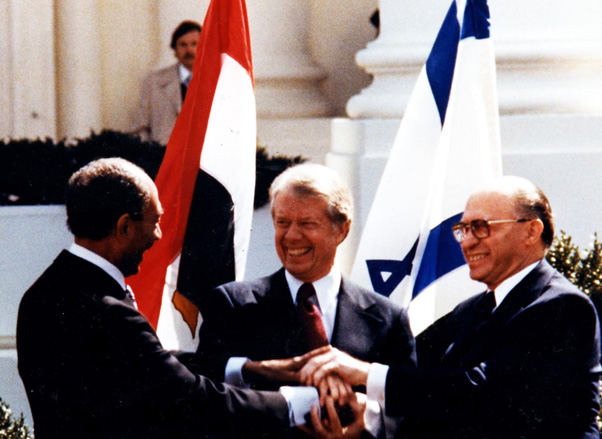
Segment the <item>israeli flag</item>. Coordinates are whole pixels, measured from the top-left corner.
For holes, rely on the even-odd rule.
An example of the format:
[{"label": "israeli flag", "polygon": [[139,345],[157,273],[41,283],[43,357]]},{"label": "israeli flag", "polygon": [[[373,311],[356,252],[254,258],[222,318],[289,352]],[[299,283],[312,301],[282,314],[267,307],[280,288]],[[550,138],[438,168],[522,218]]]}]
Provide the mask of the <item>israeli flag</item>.
[{"label": "israeli flag", "polygon": [[489,179],[501,175],[501,155],[494,55],[489,26],[489,11],[486,0],[454,0],[451,5],[415,86],[393,146],[361,238],[351,276],[357,282],[410,308],[410,319],[415,335],[464,299],[485,289],[484,285],[471,280],[459,245],[453,238],[450,227],[460,219],[469,195]]}]

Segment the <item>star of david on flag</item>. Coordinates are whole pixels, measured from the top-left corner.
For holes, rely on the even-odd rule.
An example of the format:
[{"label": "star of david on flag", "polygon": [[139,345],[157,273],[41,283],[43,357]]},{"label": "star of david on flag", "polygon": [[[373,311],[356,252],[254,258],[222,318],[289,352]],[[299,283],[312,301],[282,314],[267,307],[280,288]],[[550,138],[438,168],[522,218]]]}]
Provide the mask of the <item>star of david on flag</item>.
[{"label": "star of david on flag", "polygon": [[468,196],[488,179],[501,175],[501,153],[493,45],[490,36],[489,11],[486,0],[453,0],[426,62],[419,75],[395,140],[362,234],[351,275],[355,281],[409,307],[412,327],[416,334],[463,299],[484,289],[483,285],[470,280],[467,267],[458,244],[451,233],[451,226],[460,219]]}]

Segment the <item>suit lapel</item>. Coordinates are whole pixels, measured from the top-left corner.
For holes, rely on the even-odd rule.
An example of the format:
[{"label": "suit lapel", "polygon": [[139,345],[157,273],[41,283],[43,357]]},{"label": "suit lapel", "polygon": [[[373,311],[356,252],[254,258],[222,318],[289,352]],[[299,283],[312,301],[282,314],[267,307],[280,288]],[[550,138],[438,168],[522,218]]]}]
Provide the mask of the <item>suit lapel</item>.
[{"label": "suit lapel", "polygon": [[273,310],[273,319],[274,325],[273,329],[283,334],[288,334],[288,337],[282,337],[283,344],[281,348],[283,351],[281,357],[287,358],[304,353],[303,348],[304,344],[301,338],[296,308],[291,295],[285,275],[284,268],[282,268],[272,276],[269,288],[265,297],[265,309]]},{"label": "suit lapel", "polygon": [[125,292],[118,283],[107,273],[99,267],[65,250],[57,257],[57,263],[65,264],[66,272],[81,279],[78,284],[82,286],[82,293],[87,294],[92,294],[96,301],[107,295],[123,301],[126,303],[125,298]]},{"label": "suit lapel", "polygon": [[331,340],[331,345],[351,354],[365,358],[372,349],[373,345],[374,335],[378,333],[383,326],[383,322],[382,318],[372,312],[375,302],[371,296],[366,294],[362,294],[358,288],[343,277],[339,293],[333,333]]},{"label": "suit lapel", "polygon": [[181,91],[180,86],[180,82],[177,63],[176,65],[166,70],[164,74],[161,79],[161,87],[167,99],[170,103],[177,115],[180,112],[182,105]]},{"label": "suit lapel", "polygon": [[[515,316],[532,303],[543,293],[543,286],[547,284],[554,272],[547,262],[543,261],[513,288],[504,300],[495,310],[492,315],[481,324],[474,327],[475,316],[471,318],[473,327],[457,340],[446,352],[446,360],[453,363],[457,361],[464,365],[471,366],[487,357],[491,347],[497,345],[497,341],[504,328]],[[473,316],[476,311],[476,305],[471,312]]]}]

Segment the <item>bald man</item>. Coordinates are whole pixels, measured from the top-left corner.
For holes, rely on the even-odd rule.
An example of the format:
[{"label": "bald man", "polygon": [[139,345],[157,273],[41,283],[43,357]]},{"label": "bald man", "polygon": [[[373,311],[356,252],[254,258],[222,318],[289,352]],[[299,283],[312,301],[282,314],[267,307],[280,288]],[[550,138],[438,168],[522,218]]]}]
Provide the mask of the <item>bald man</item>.
[{"label": "bald man", "polygon": [[405,415],[407,424],[399,436],[410,438],[480,439],[491,438],[550,438],[599,439],[596,419],[599,409],[600,342],[599,327],[595,309],[587,297],[547,263],[544,258],[555,234],[550,204],[541,190],[525,179],[514,177],[501,177],[469,197],[461,222],[454,225],[452,230],[469,266],[471,278],[484,283],[488,290],[463,302],[417,337],[418,369],[385,366],[359,361],[335,349],[310,361],[301,372],[302,379],[309,383],[321,381],[327,374],[336,373],[353,385],[367,384],[369,397],[379,397],[388,415]]}]

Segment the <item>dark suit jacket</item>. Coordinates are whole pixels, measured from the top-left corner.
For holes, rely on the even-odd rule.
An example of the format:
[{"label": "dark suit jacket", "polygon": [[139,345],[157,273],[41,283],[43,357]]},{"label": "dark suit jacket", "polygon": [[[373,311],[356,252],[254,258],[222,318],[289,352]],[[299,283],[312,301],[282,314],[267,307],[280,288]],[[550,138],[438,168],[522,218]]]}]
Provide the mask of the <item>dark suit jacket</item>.
[{"label": "dark suit jacket", "polygon": [[25,294],[20,305],[17,329],[18,366],[32,409],[36,439],[57,438],[115,438],[204,437],[227,431],[226,437],[234,437],[238,432],[232,429],[279,431],[285,430],[289,423],[286,400],[277,392],[253,392],[213,383],[206,378],[192,373],[172,355],[163,349],[154,331],[145,318],[125,300],[124,290],[99,267],[64,251]]},{"label": "dark suit jacket", "polygon": [[595,419],[600,406],[598,391],[600,333],[595,309],[587,297],[544,261],[522,280],[482,325],[475,325],[477,310],[484,294],[468,299],[417,337],[418,369],[391,368],[387,376],[385,406],[388,414],[404,414],[413,427],[405,433],[412,438],[472,438],[477,439],[500,438],[559,438],[568,439],[599,438]]},{"label": "dark suit jacket", "polygon": [[[227,361],[231,356],[246,357],[257,360],[289,358],[304,353],[296,317],[296,310],[282,269],[272,275],[249,282],[232,282],[219,287],[202,299],[201,310],[204,320],[199,332],[199,362],[206,375],[220,381],[224,379],[224,372]],[[414,340],[409,327],[406,314],[401,308],[382,296],[361,288],[343,277],[339,294],[331,345],[365,361],[394,365],[414,366],[415,362]],[[269,388],[267,383],[254,383],[256,387]]]}]

